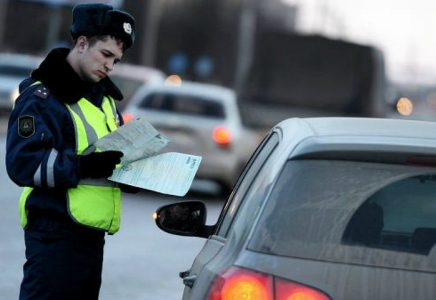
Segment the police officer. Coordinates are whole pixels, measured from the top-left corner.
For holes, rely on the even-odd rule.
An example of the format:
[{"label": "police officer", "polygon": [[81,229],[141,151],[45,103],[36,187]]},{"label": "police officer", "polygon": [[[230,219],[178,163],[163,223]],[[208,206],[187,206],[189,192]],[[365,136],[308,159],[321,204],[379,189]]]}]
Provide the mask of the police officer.
[{"label": "police officer", "polygon": [[32,72],[31,76],[20,84],[20,95],[16,102],[8,123],[6,165],[9,176],[18,185],[24,187],[19,206],[26,247],[26,260],[19,299],[98,299],[101,281],[105,233],[115,234],[120,226],[121,188],[107,179],[120,161],[123,153],[115,151],[101,152],[92,145],[96,140],[118,128],[123,122],[114,102],[124,97],[108,76],[125,51],[131,47],[135,39],[135,23],[132,16],[109,5],[95,4],[77,4],[73,9],[73,21],[70,30],[73,41],[71,49],[58,48],[52,50],[38,68]]}]

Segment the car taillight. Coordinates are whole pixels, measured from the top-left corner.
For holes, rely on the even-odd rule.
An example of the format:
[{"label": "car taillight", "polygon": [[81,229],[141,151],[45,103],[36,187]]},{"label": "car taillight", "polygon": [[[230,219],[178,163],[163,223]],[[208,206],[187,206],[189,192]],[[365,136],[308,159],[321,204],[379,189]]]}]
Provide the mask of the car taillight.
[{"label": "car taillight", "polygon": [[307,286],[277,278],[270,275],[264,274],[241,268],[235,267],[231,267],[216,277],[208,293],[207,300],[296,300],[330,300],[330,298],[323,293]]},{"label": "car taillight", "polygon": [[227,127],[223,126],[218,126],[214,128],[212,133],[212,137],[215,142],[221,145],[227,145],[231,142],[232,138],[231,132],[230,131]]},{"label": "car taillight", "polygon": [[276,300],[329,300],[330,298],[323,293],[310,287],[302,285],[297,283],[286,281],[282,279],[275,279],[274,286],[275,284]]},{"label": "car taillight", "polygon": [[126,113],[122,115],[124,123],[125,124],[132,120],[134,117],[134,115],[130,113]]},{"label": "car taillight", "polygon": [[272,300],[272,282],[270,276],[255,272],[235,267],[232,267],[216,277],[209,293],[208,300],[233,300],[237,299],[266,300]]}]

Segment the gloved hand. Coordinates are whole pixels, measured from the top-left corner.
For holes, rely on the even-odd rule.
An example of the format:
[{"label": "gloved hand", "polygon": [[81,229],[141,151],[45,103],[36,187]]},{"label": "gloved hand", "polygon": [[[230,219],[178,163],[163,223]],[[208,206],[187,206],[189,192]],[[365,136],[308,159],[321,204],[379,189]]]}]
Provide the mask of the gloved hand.
[{"label": "gloved hand", "polygon": [[80,160],[81,168],[81,178],[85,178],[89,177],[94,178],[106,178],[111,176],[117,164],[119,164],[123,153],[119,151],[107,151],[103,152],[95,152],[88,155],[81,156]]},{"label": "gloved hand", "polygon": [[134,194],[138,193],[141,189],[134,186],[129,185],[125,184],[121,184],[120,182],[119,186],[122,192],[133,194]]}]

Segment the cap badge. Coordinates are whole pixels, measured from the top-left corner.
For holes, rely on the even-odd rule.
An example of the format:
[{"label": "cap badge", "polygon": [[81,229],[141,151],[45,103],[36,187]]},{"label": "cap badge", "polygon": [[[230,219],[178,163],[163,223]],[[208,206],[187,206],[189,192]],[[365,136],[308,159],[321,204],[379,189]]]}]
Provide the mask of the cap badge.
[{"label": "cap badge", "polygon": [[131,35],[132,31],[132,27],[130,23],[124,23],[123,26],[124,30],[127,34]]}]

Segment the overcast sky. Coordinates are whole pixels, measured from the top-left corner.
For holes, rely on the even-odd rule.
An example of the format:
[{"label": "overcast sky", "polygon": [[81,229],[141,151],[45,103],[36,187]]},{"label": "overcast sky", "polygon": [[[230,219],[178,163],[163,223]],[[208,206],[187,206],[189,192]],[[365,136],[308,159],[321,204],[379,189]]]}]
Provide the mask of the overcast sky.
[{"label": "overcast sky", "polygon": [[341,38],[361,43],[374,45],[382,49],[385,53],[389,76],[400,79],[406,77],[415,70],[420,73],[424,73],[436,83],[436,0],[306,0],[282,0],[282,2],[296,4],[300,7],[297,23],[297,28],[303,32],[314,33],[312,32],[323,33],[333,37]]}]

